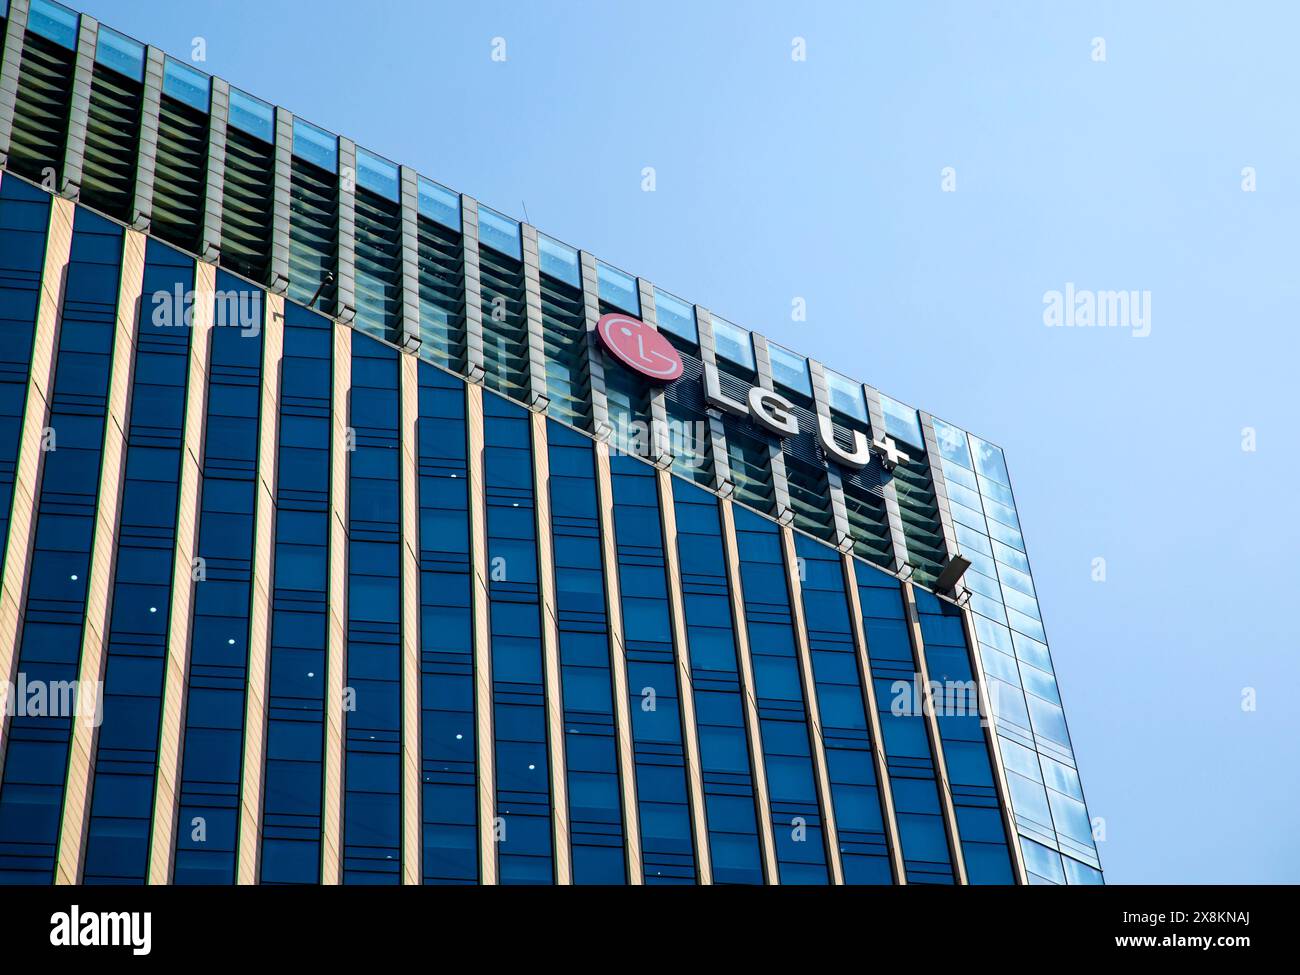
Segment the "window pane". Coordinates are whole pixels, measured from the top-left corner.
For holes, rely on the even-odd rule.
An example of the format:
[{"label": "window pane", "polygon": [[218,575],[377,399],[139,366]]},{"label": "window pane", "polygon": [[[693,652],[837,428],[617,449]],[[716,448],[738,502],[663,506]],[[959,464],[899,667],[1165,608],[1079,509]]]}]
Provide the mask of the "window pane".
[{"label": "window pane", "polygon": [[143,44],[101,25],[98,31],[96,50],[96,62],[137,81],[143,80],[145,49]]},{"label": "window pane", "polygon": [[168,58],[165,63],[164,71],[163,90],[165,94],[206,113],[209,109],[209,92],[210,80],[207,75],[183,63]]},{"label": "window pane", "polygon": [[574,287],[581,287],[580,263],[577,250],[551,238],[539,234],[538,238],[540,271],[549,275]]},{"label": "window pane", "polygon": [[717,355],[751,370],[756,369],[750,333],[743,329],[725,320],[715,317],[712,324]]},{"label": "window pane", "polygon": [[399,169],[397,165],[358,146],[356,154],[357,170],[357,185],[393,201],[400,201]]},{"label": "window pane", "polygon": [[458,232],[461,228],[461,206],[459,194],[421,176],[418,182],[418,207],[420,215],[424,216]]},{"label": "window pane", "polygon": [[812,396],[811,383],[806,359],[773,343],[768,344],[773,381],[791,389]]},{"label": "window pane", "polygon": [[519,223],[486,207],[479,206],[479,235],[480,243],[489,246],[502,253],[522,260]]},{"label": "window pane", "polygon": [[337,172],[337,137],[299,118],[295,118],[293,128],[293,154],[332,173]]},{"label": "window pane", "polygon": [[272,106],[233,87],[230,91],[229,112],[229,124],[236,127],[269,143],[274,143],[274,110]]},{"label": "window pane", "polygon": [[687,302],[659,290],[655,289],[656,314],[659,328],[698,345],[698,335],[693,307]]}]

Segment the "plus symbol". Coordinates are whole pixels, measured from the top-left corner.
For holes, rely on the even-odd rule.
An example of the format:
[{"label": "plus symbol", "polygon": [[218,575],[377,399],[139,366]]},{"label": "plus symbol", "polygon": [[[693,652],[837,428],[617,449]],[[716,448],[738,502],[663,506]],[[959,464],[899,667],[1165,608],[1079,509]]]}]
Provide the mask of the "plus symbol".
[{"label": "plus symbol", "polygon": [[888,471],[892,471],[897,465],[911,460],[910,456],[898,448],[897,442],[886,434],[884,437],[871,444],[872,450],[880,456],[883,467]]}]

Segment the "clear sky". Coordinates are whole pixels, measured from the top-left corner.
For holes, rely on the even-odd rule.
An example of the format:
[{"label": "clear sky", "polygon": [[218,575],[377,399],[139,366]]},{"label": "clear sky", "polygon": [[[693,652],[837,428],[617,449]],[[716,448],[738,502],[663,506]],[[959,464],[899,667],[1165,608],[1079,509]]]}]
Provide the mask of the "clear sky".
[{"label": "clear sky", "polygon": [[[1300,411],[1295,404],[1300,298],[1300,133],[1294,106],[1300,86],[1300,5],[1288,2],[784,2],[429,2],[425,0],[70,0],[104,22],[183,58],[204,38],[207,71],[518,218],[669,290],[1005,447],[1090,810],[1107,821],[1101,857],[1110,882],[1300,882],[1300,745],[1297,586]],[[1075,289],[1150,292],[1150,329],[1045,327],[1044,293]],[[806,299],[807,321],[791,321],[794,298]],[[655,191],[643,191],[643,168],[655,168]],[[806,60],[792,60],[794,38],[806,40]],[[506,61],[492,60],[494,38],[504,38]],[[943,191],[944,167],[955,171],[955,192]],[[1096,558],[1105,559],[1105,582],[1093,581]]]}]

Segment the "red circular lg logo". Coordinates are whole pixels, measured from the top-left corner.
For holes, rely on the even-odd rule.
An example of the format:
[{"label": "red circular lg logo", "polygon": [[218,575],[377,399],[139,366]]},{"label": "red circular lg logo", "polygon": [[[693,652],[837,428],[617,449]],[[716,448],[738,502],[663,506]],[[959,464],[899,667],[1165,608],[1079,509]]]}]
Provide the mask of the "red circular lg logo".
[{"label": "red circular lg logo", "polygon": [[677,352],[669,341],[648,324],[623,313],[611,313],[600,317],[596,329],[605,348],[622,363],[642,375],[658,383],[672,382],[683,374],[683,365]]}]

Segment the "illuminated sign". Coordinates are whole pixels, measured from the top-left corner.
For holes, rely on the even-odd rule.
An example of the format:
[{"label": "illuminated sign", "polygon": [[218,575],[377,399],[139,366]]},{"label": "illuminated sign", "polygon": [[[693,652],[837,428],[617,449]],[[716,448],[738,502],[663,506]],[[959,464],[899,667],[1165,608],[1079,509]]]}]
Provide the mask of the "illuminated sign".
[{"label": "illuminated sign", "polygon": [[[796,435],[799,429],[792,402],[775,392],[761,387],[751,388],[744,403],[727,396],[722,390],[716,365],[704,362],[704,398],[713,407],[740,416],[749,416],[757,425],[780,438]],[[820,444],[828,457],[844,467],[855,470],[867,467],[873,453],[878,455],[885,470],[891,471],[899,464],[912,459],[898,448],[897,443],[887,435],[871,443],[861,431],[851,430],[853,447],[846,447],[835,440],[833,424],[828,412],[818,411],[817,416],[817,433]]]},{"label": "illuminated sign", "polygon": [[[652,326],[623,313],[610,313],[599,318],[596,330],[605,349],[620,362],[651,381],[661,384],[673,382],[683,374],[683,365],[675,347]],[[748,417],[765,431],[783,439],[800,432],[793,404],[775,391],[759,387],[751,388],[743,402],[730,397],[722,389],[716,364],[703,361],[704,397],[709,406],[734,415]],[[888,434],[872,442],[862,431],[851,429],[852,447],[847,447],[836,440],[829,411],[818,411],[817,416],[817,436],[826,456],[847,469],[858,470],[869,466],[873,454],[878,456],[884,469],[889,471],[911,459]]]}]

